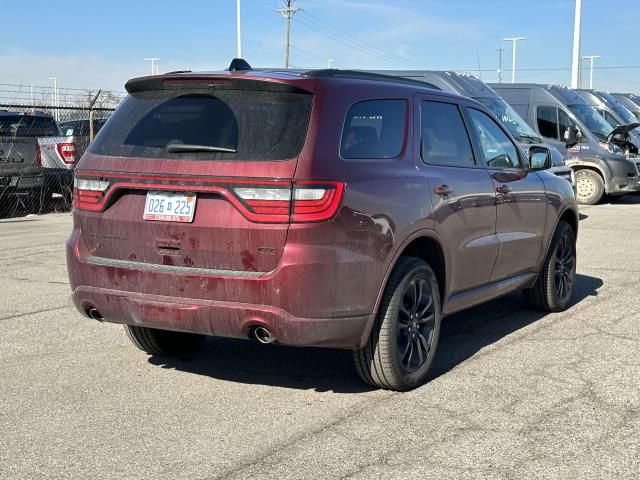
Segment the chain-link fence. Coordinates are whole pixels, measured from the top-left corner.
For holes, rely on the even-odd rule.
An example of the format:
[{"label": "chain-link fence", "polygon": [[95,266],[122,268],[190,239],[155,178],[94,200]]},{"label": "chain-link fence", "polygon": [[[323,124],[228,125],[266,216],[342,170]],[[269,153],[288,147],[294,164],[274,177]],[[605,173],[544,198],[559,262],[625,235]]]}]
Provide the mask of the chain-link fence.
[{"label": "chain-link fence", "polygon": [[125,95],[121,92],[54,88],[19,85],[0,84],[0,218],[19,216],[27,214],[69,210],[71,206],[73,179],[73,171],[77,162],[107,119]]}]

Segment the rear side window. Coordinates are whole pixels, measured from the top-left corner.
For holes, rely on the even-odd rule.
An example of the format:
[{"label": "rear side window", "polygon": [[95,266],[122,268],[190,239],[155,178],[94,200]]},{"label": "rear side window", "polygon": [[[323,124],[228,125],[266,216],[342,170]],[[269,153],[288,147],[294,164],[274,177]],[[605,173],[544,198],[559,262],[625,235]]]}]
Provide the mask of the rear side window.
[{"label": "rear side window", "polygon": [[423,161],[430,164],[449,166],[470,167],[475,165],[472,149],[465,125],[457,105],[430,101],[421,101],[421,153]]},{"label": "rear side window", "polygon": [[558,139],[558,133],[557,110],[555,107],[539,106],[537,109],[537,118],[538,130],[543,137],[549,138]]},{"label": "rear side window", "polygon": [[[114,156],[201,160],[282,160],[297,157],[305,141],[313,98],[310,94],[248,90],[184,91],[162,90],[139,92],[129,95],[102,129],[90,148],[91,153]],[[226,151],[199,151],[195,149],[188,151],[170,152],[169,145],[181,144]]]},{"label": "rear side window", "polygon": [[349,109],[346,117],[342,136],[340,154],[344,159],[359,159],[363,158],[376,159],[387,159],[397,157],[401,152],[404,142],[406,126],[406,114],[407,104],[406,100],[387,99],[363,101],[355,104]]}]

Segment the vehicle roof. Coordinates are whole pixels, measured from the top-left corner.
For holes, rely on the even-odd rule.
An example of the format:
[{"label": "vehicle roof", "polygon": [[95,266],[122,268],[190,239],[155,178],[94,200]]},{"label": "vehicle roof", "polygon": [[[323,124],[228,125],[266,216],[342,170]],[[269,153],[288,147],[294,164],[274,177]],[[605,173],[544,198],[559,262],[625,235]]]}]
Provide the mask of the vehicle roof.
[{"label": "vehicle roof", "polygon": [[490,87],[498,90],[505,89],[541,89],[550,93],[558,100],[567,105],[574,105],[578,104],[587,105],[591,105],[577,91],[567,87],[558,85],[548,84],[524,83],[499,83],[501,84],[491,83]]},{"label": "vehicle roof", "polygon": [[327,84],[334,83],[363,83],[384,85],[407,89],[454,98],[469,100],[461,95],[446,93],[422,81],[356,70],[319,69],[303,70],[268,69],[251,69],[253,70],[229,71],[212,71],[194,72],[188,71],[170,72],[160,75],[133,78],[127,82],[125,87],[129,93],[136,91],[160,88],[164,80],[175,80],[191,78],[229,78],[234,79],[273,82],[275,84],[288,84],[311,92],[314,84],[323,83]]}]

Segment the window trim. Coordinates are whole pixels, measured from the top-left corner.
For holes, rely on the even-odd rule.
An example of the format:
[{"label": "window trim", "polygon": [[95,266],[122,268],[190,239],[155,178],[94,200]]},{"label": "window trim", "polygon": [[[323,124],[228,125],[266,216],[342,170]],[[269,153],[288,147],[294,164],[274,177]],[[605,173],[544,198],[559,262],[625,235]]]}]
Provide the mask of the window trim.
[{"label": "window trim", "polygon": [[[493,118],[491,113],[484,110],[475,106],[465,106],[465,112],[469,119],[469,123],[472,128],[474,143],[476,146],[485,169],[496,171],[525,171],[527,167],[526,157],[524,157],[522,149],[517,141],[514,140],[506,128],[498,121]],[[519,166],[515,167],[495,167],[489,166],[473,123],[469,110],[475,110],[485,115],[492,121],[514,146],[518,160]]]},{"label": "window trim", "polygon": [[[428,166],[475,169],[484,167],[478,161],[478,156],[469,130],[469,126],[463,112],[463,105],[460,104],[453,101],[446,101],[442,99],[435,99],[428,97],[418,97],[419,106],[418,107],[418,152],[421,163]],[[456,165],[442,164],[429,162],[423,158],[422,153],[422,106],[423,102],[438,103],[442,104],[453,105],[459,113],[469,144],[472,155],[473,164],[469,165]]]},{"label": "window trim", "polygon": [[[343,161],[348,162],[358,162],[362,163],[371,162],[375,163],[388,162],[394,162],[404,157],[408,142],[409,119],[411,112],[409,111],[410,105],[409,99],[405,97],[376,97],[374,98],[367,98],[358,100],[349,104],[343,116],[342,125],[340,132],[338,144],[338,158]],[[392,100],[404,102],[405,106],[404,133],[401,147],[399,153],[393,157],[370,157],[350,158],[342,156],[342,141],[346,126],[348,114],[353,107],[360,103],[372,101],[380,101],[382,100]]]}]

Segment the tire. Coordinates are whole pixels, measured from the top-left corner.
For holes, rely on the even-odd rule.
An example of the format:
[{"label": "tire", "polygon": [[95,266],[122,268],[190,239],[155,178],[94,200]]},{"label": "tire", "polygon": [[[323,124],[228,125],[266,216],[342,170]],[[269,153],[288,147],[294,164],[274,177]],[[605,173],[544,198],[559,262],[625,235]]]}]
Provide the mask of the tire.
[{"label": "tire", "polygon": [[152,355],[174,355],[185,354],[193,352],[199,347],[206,337],[205,335],[196,334],[163,330],[129,325],[124,325],[128,337],[136,347],[145,352]]},{"label": "tire", "polygon": [[390,277],[367,344],[361,349],[354,351],[354,361],[357,371],[364,382],[379,388],[400,391],[410,390],[424,382],[436,352],[440,330],[442,314],[439,290],[435,274],[428,264],[421,260],[413,257],[401,257]]},{"label": "tire", "polygon": [[527,303],[535,309],[548,312],[558,312],[566,310],[570,305],[575,285],[576,267],[576,236],[570,225],[564,221],[560,221],[555,232],[542,269],[534,286],[524,291]]},{"label": "tire", "polygon": [[588,205],[593,205],[602,200],[605,192],[605,186],[602,177],[595,171],[587,169],[577,170],[575,175],[576,181],[576,199],[578,203]]}]

